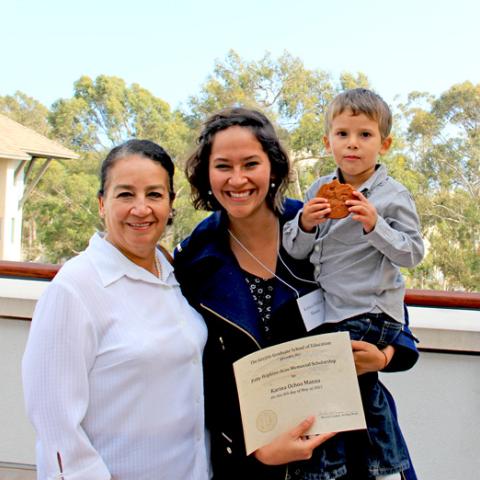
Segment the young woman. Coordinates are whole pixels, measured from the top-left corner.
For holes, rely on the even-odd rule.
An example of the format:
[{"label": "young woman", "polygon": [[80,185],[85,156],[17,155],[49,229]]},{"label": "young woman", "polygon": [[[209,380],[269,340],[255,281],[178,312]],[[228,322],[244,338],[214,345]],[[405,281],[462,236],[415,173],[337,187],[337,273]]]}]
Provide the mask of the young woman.
[{"label": "young woman", "polygon": [[[175,251],[175,271],[183,292],[192,305],[205,317],[209,332],[209,337],[204,356],[206,419],[211,441],[211,458],[215,480],[296,478],[307,479],[362,478],[360,462],[352,458],[350,466],[333,465],[318,472],[315,460],[329,444],[327,434],[309,438],[303,436],[314,420],[308,417],[296,428],[246,457],[240,413],[232,365],[234,361],[258,349],[308,335],[295,300],[316,288],[309,262],[295,260],[288,256],[280,243],[282,226],[301,209],[301,202],[283,198],[289,176],[289,161],[270,122],[262,113],[244,108],[234,108],[216,114],[208,119],[198,140],[198,147],[187,162],[186,171],[192,187],[194,206],[215,212],[198,226]],[[385,368],[385,356],[376,346],[360,341],[352,343],[358,374]],[[391,369],[408,369],[415,363],[418,355],[411,337],[405,332],[388,352]],[[361,449],[362,437],[356,437],[355,441]],[[385,389],[386,400],[393,401]]]}]

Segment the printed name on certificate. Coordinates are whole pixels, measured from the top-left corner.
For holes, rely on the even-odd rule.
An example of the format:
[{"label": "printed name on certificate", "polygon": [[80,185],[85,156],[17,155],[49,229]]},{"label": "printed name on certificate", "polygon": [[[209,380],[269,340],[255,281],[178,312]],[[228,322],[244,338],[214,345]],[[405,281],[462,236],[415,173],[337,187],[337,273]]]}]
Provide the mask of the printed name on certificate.
[{"label": "printed name on certificate", "polygon": [[348,332],[339,332],[307,337],[266,348],[246,356],[234,363],[234,368],[240,404],[247,454],[268,443],[280,434],[290,430],[311,415],[317,417],[308,434],[316,434],[361,429],[366,428],[365,420],[354,362],[350,339]]}]

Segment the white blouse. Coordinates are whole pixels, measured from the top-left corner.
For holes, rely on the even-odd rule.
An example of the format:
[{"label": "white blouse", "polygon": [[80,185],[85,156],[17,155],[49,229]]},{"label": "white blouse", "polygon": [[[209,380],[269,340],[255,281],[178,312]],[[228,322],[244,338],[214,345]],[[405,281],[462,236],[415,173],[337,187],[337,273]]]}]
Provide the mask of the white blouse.
[{"label": "white blouse", "polygon": [[158,278],[129,260],[118,250],[96,233],[85,252],[67,262],[49,285],[37,304],[23,361],[23,379],[27,411],[37,433],[37,461],[38,479],[87,480],[203,480],[209,478],[205,441],[202,368],[202,353],[207,334],[203,318],[184,300],[169,262],[158,252],[163,277]]}]

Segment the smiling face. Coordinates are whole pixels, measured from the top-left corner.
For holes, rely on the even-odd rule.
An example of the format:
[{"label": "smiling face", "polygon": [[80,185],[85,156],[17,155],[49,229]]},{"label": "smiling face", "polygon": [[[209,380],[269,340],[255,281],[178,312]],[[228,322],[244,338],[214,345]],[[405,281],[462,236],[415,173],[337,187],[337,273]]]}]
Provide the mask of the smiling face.
[{"label": "smiling face", "polygon": [[118,248],[122,253],[135,263],[143,267],[149,267],[154,258],[155,246],[164,230],[171,210],[171,202],[169,196],[169,177],[167,172],[159,163],[140,155],[134,154],[118,159],[109,170],[105,186],[105,195],[99,198],[99,205],[100,213],[105,221],[108,241]]},{"label": "smiling face", "polygon": [[382,140],[377,122],[371,119],[364,114],[353,115],[351,110],[345,110],[333,119],[328,137],[324,137],[324,141],[327,151],[333,154],[336,164],[340,169],[346,182],[357,188],[362,184],[374,173],[378,155],[386,153],[390,147],[392,140],[390,136]]},{"label": "smiling face", "polygon": [[250,218],[255,215],[270,211],[265,200],[271,183],[271,163],[258,140],[248,127],[232,126],[215,134],[209,160],[209,179],[212,192],[219,203],[227,212],[231,219],[241,219]]}]

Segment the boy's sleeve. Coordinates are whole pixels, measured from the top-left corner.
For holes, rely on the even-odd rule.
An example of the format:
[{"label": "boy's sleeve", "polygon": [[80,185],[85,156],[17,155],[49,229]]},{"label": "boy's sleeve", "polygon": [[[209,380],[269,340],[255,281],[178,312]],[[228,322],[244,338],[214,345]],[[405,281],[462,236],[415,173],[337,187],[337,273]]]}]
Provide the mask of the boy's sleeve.
[{"label": "boy's sleeve", "polygon": [[415,266],[423,259],[424,251],[424,246],[420,231],[420,225],[414,202],[409,192],[405,191],[396,195],[392,196],[392,202],[385,213],[384,217],[379,215],[374,229],[365,236],[371,244],[393,263],[398,266],[410,268]]},{"label": "boy's sleeve", "polygon": [[316,238],[317,228],[312,232],[306,232],[302,230],[299,223],[302,210],[300,210],[295,217],[295,218],[286,223],[283,228],[283,245],[285,249],[289,254],[291,256],[296,259],[304,259],[308,257],[314,246]]},{"label": "boy's sleeve", "polygon": [[[300,217],[304,209],[300,209],[295,218],[285,224],[283,230],[283,245],[286,251],[295,259],[303,259],[307,258],[313,249],[317,235],[319,227],[315,228],[313,232],[306,232],[301,229],[300,224]],[[316,180],[308,189],[305,196],[305,203],[312,199],[315,195],[319,187],[319,180]]]},{"label": "boy's sleeve", "polygon": [[387,367],[382,372],[389,372],[404,371],[413,367],[419,358],[419,353],[416,346],[416,342],[418,341],[409,328],[409,315],[406,306],[404,306],[405,316],[405,323],[402,330],[395,340],[391,345],[395,348],[395,352]]}]

